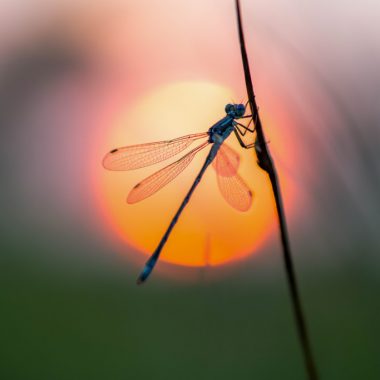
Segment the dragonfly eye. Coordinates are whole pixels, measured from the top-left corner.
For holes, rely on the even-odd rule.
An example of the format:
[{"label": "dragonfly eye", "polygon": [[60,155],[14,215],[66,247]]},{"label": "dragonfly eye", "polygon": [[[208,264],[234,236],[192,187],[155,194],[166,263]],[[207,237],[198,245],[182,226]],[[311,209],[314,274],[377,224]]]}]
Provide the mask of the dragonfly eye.
[{"label": "dragonfly eye", "polygon": [[228,114],[234,109],[234,105],[230,104],[227,104],[225,107],[225,112]]},{"label": "dragonfly eye", "polygon": [[235,108],[236,112],[236,115],[239,116],[239,117],[244,115],[245,111],[245,106],[242,104],[237,104]]}]

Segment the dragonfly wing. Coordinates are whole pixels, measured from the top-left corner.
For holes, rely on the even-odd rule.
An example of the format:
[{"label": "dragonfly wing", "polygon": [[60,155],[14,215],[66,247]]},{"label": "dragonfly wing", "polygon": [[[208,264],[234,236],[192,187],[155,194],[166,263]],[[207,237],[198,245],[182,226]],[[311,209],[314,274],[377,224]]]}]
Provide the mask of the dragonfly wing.
[{"label": "dragonfly wing", "polygon": [[192,150],[184,156],[178,160],[171,164],[156,172],[139,183],[131,190],[127,198],[127,202],[131,204],[138,202],[152,195],[170,182],[182,172],[190,163],[198,152],[210,143],[207,141]]},{"label": "dragonfly wing", "polygon": [[103,166],[109,170],[120,171],[136,169],[148,166],[165,160],[177,154],[185,149],[197,140],[208,136],[207,132],[204,133],[192,134],[180,137],[176,139],[150,143],[145,144],[133,145],[114,149],[107,153],[103,160]]},{"label": "dragonfly wing", "polygon": [[230,205],[237,210],[243,212],[249,210],[251,206],[253,198],[253,194],[252,192],[242,178],[237,174],[235,176],[227,177],[217,176],[218,184],[220,190],[224,198]]},{"label": "dragonfly wing", "polygon": [[247,211],[251,206],[253,198],[253,194],[245,182],[237,172],[238,165],[236,159],[231,153],[232,152],[236,153],[229,147],[222,145],[216,157],[214,167],[217,173],[217,178],[218,186],[223,197],[232,207],[239,211]]},{"label": "dragonfly wing", "polygon": [[240,164],[240,157],[238,153],[226,144],[223,144],[220,148],[216,157],[212,164],[214,168],[220,176],[224,177],[228,177],[236,175]]}]

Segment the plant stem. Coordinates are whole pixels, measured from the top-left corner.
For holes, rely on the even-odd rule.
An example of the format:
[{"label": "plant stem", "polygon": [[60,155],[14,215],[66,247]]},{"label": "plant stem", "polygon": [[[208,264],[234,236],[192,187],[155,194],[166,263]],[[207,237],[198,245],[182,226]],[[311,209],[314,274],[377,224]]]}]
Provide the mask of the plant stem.
[{"label": "plant stem", "polygon": [[294,269],[287,230],[286,221],[280,188],[274,163],[267,146],[255,98],[245,44],[244,35],[242,25],[240,7],[240,1],[236,0],[236,6],[239,38],[245,78],[249,103],[256,130],[256,143],[255,147],[258,164],[268,175],[270,180],[275,201],[280,231],[283,256],[289,289],[291,297],[294,315],[298,331],[299,338],[303,353],[306,370],[310,380],[318,380],[318,377],[310,343],[308,336],[308,332],[303,312]]}]

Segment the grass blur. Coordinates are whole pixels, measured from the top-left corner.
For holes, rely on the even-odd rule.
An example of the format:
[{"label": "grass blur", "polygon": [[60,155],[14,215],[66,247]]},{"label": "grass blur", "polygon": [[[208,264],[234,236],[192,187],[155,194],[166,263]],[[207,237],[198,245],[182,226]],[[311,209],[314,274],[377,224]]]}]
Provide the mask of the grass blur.
[{"label": "grass blur", "polygon": [[[0,297],[2,334],[0,376],[4,379],[121,379],[230,379],[235,377],[269,379],[304,379],[304,371],[284,280],[280,266],[271,280],[263,280],[260,266],[250,268],[251,277],[235,276],[216,282],[201,281],[196,284],[188,284],[153,278],[146,286],[137,287],[134,282],[137,271],[93,270],[68,272],[57,267],[47,266],[44,260],[32,260],[24,257],[20,262],[10,259],[1,261],[2,271]],[[320,269],[299,271],[302,292],[321,378],[328,379],[360,379],[375,380],[379,378],[377,315],[380,305],[378,294],[378,280],[368,270],[353,263],[329,272]]]}]

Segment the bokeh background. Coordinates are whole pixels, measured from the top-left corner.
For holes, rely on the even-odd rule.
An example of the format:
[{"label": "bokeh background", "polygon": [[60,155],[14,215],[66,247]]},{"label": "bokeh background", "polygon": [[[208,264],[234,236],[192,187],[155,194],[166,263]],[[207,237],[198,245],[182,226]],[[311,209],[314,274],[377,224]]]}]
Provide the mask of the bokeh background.
[{"label": "bokeh background", "polygon": [[[101,160],[109,145],[114,121],[131,110],[139,100],[161,86],[179,82],[207,82],[230,88],[237,101],[245,97],[232,0],[160,1],[83,1],[1,0],[0,5],[0,99],[1,311],[0,378],[5,379],[229,379],[237,377],[265,379],[306,379],[296,335],[276,230],[272,228],[265,240],[249,257],[220,266],[187,267],[162,263],[147,286],[137,288],[134,281],[146,257],[128,244],[113,229],[102,204]],[[303,2],[295,0],[242,1],[247,43],[260,111],[270,122],[267,133],[282,181],[293,189],[285,199],[296,269],[321,379],[380,379],[379,280],[380,167],[378,158],[380,106],[380,51],[379,2],[372,0],[357,2],[349,0]],[[126,124],[127,132],[140,126]]]}]

